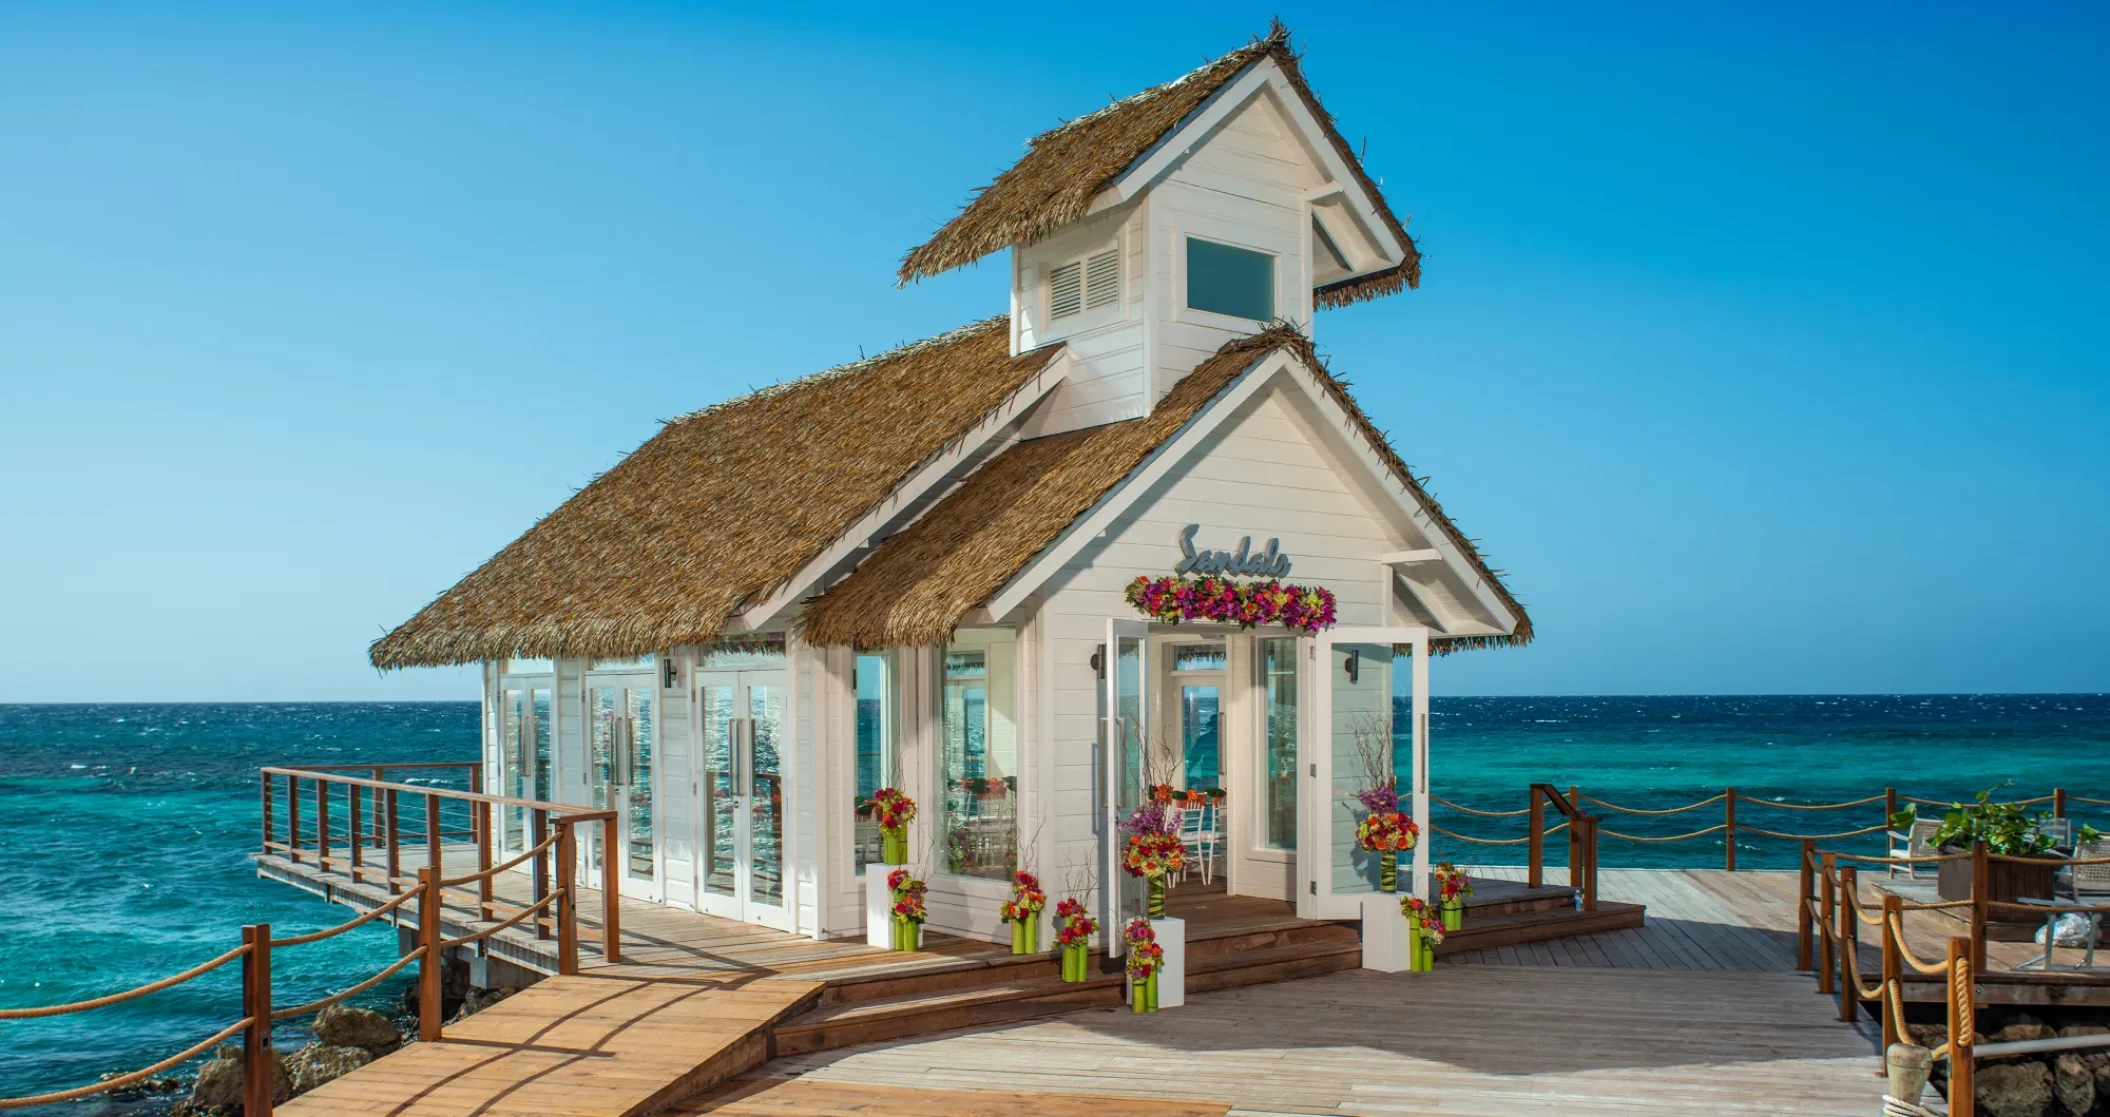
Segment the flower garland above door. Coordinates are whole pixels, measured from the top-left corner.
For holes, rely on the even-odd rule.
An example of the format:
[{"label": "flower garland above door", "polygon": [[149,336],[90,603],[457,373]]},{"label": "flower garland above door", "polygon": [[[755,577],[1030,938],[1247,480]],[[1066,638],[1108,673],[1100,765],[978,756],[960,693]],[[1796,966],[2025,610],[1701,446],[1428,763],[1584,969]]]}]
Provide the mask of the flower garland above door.
[{"label": "flower garland above door", "polygon": [[1247,583],[1212,577],[1191,578],[1176,576],[1152,577],[1140,575],[1125,590],[1127,602],[1154,620],[1170,623],[1193,620],[1235,623],[1244,628],[1277,623],[1306,633],[1332,627],[1336,619],[1336,597],[1328,589],[1285,584],[1273,580]]}]

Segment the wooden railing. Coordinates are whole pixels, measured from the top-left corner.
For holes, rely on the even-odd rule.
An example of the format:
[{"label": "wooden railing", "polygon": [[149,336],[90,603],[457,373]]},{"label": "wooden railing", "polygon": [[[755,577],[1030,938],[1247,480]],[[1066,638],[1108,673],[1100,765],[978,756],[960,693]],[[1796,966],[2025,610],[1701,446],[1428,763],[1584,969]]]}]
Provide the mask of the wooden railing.
[{"label": "wooden railing", "polygon": [[[1594,817],[1591,826],[1592,854],[1597,836],[1635,843],[1678,843],[1722,834],[1724,869],[1737,871],[1739,835],[1752,835],[1778,839],[1832,841],[1888,831],[1890,818],[1906,804],[1949,808],[1953,802],[1902,795],[1892,786],[1881,793],[1837,803],[1794,803],[1742,793],[1732,785],[1713,795],[1683,805],[1665,808],[1644,808],[1618,804],[1581,793],[1578,787],[1570,786],[1564,799],[1567,806],[1580,812],[1585,803],[1611,812],[1638,817],[1669,817],[1720,805],[1722,821],[1699,829],[1668,835],[1635,834],[1602,828]],[[1873,824],[1825,833],[1802,833],[1761,827],[1739,817],[1739,806],[1802,812],[1820,812],[1862,808],[1882,803],[1883,817]],[[1514,810],[1493,810],[1471,807],[1434,795],[1433,801],[1463,814],[1481,818],[1505,818],[1532,815],[1531,832],[1522,838],[1489,838],[1459,833],[1431,824],[1434,832],[1459,841],[1480,845],[1511,845],[1531,842],[1535,851],[1543,837],[1559,829],[1540,831],[1541,792],[1560,795],[1550,784],[1532,784],[1530,806]],[[2078,796],[2060,788],[2047,795],[2007,801],[2022,806],[2049,804],[2053,818],[2066,818],[2072,803],[2110,806],[2110,800]],[[1537,866],[1541,860],[1535,853],[1530,862]]]},{"label": "wooden railing", "polygon": [[[261,768],[261,852],[343,875],[354,883],[378,885],[393,895],[408,884],[403,865],[406,849],[431,866],[443,866],[449,838],[474,846],[477,870],[465,876],[441,881],[442,892],[474,885],[476,921],[497,924],[451,946],[477,941],[527,920],[538,940],[556,939],[559,974],[577,973],[580,936],[575,899],[580,873],[578,828],[599,824],[604,876],[612,876],[623,845],[616,811],[482,793],[479,764],[418,764],[272,767]],[[602,888],[601,937],[603,959],[620,961],[620,889]],[[465,770],[469,790],[383,781],[377,774],[405,770]],[[531,892],[526,906],[499,899],[493,887],[497,874],[527,865]],[[526,848],[501,864],[493,864],[504,843],[498,836],[511,812],[519,819]],[[415,806],[411,827],[404,824],[405,806]],[[332,810],[341,801],[341,816]]]},{"label": "wooden railing", "polygon": [[[51,1018],[121,1004],[195,980],[228,964],[242,963],[240,1017],[218,1032],[152,1065],[81,1087],[30,1096],[0,1099],[0,1111],[54,1104],[127,1088],[204,1054],[238,1033],[243,1037],[245,1117],[270,1117],[272,1103],[271,1028],[274,1022],[309,1015],[362,994],[416,962],[419,1039],[434,1041],[443,1036],[442,962],[447,952],[479,943],[531,919],[537,938],[556,937],[558,973],[579,972],[577,827],[599,823],[604,843],[604,868],[618,845],[616,812],[482,794],[479,766],[470,762],[268,768],[262,769],[262,853],[345,874],[350,881],[384,887],[388,896],[354,918],[320,931],[273,939],[269,923],[243,926],[239,946],[182,972],[127,990],[70,1004],[0,1010],[0,1021]],[[402,927],[414,911],[417,945],[392,964],[341,991],[300,1005],[274,1008],[271,977],[274,952],[323,941],[379,920]],[[493,863],[494,835],[504,809],[518,810],[533,844],[503,862]],[[620,960],[619,890],[603,889],[602,954],[609,963]],[[529,902],[515,905],[494,895],[496,876],[528,865],[533,881]],[[383,781],[387,771],[462,772],[468,790]],[[470,922],[487,924],[453,938],[444,937],[445,900],[454,892],[475,910]],[[463,875],[445,878],[445,841],[451,837],[475,843],[477,868]],[[402,867],[406,849],[426,860],[407,875]],[[417,807],[414,827],[404,826],[405,805]]]},{"label": "wooden railing", "polygon": [[[1543,886],[1545,837],[1564,828],[1568,831],[1568,885],[1578,891],[1582,910],[1597,910],[1597,888],[1598,818],[1581,810],[1571,790],[1566,796],[1549,784],[1532,784],[1529,789],[1528,822],[1528,884],[1534,888]],[[1549,831],[1545,825],[1545,808],[1550,805],[1566,819]]]},{"label": "wooden railing", "polygon": [[[1996,863],[2023,863],[2061,867],[2110,864],[2110,857],[2082,858],[2014,857],[1990,853],[1982,841],[1968,851],[1919,857],[1875,857],[1818,850],[1813,839],[1802,842],[1798,899],[1798,966],[1815,974],[1820,993],[1837,995],[1840,1021],[1855,1021],[1859,1004],[1872,1003],[1881,1023],[1881,1048],[1887,1054],[1895,1043],[1913,1043],[1905,1018],[1903,982],[1907,971],[1941,978],[1948,1039],[1931,1051],[1932,1058],[1949,1062],[1948,1096],[1950,1117],[1975,1117],[1975,1060],[2056,1050],[2110,1046],[2110,1036],[2094,1035],[1976,1044],[1977,978],[1987,973],[1987,924],[1993,911],[2024,913],[2035,919],[2071,913],[2110,913],[2110,904],[2009,903],[1990,899],[1990,866]],[[1920,903],[1886,892],[1872,915],[1860,894],[1857,862],[1888,866],[1972,862],[1971,893],[1967,899]],[[1906,939],[1904,917],[1909,911],[1966,911],[1968,934],[1946,937],[1944,961],[1935,964],[1918,958]],[[1864,984],[1859,957],[1865,928],[1874,928],[1881,953],[1876,985]],[[2046,943],[2047,959],[2056,941]]]}]

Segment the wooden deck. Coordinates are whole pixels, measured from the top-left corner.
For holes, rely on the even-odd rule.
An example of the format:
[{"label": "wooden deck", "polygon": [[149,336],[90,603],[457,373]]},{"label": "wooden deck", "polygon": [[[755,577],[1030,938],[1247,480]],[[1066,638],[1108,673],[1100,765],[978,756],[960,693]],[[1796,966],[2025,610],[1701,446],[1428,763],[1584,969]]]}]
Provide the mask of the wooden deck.
[{"label": "wooden deck", "polygon": [[[1171,902],[1196,930],[1215,925],[1221,950],[1247,949],[1263,976],[1204,987],[1183,1009],[1146,1017],[1118,1009],[1118,981],[1042,1005],[1034,1019],[991,1019],[940,1010],[1009,997],[1020,983],[1046,985],[1041,959],[1015,959],[998,946],[930,935],[927,950],[910,955],[813,940],[655,905],[624,903],[624,961],[605,967],[587,945],[580,977],[551,979],[452,1028],[439,1044],[415,1044],[285,1108],[296,1114],[706,1114],[801,1117],[823,1114],[1167,1114],[1868,1113],[1879,1107],[1872,1027],[1842,1024],[1809,975],[1795,972],[1794,873],[1602,869],[1600,892],[1606,905],[1648,905],[1648,922],[1570,938],[1448,953],[1432,975],[1384,975],[1353,969],[1353,940],[1338,942],[1342,926],[1295,920],[1289,904],[1176,887]],[[308,867],[265,862],[260,870],[360,907],[374,901]],[[1484,894],[1521,895],[1521,868],[1479,867]],[[1910,921],[1914,949],[1936,954],[1947,929],[1929,913]],[[507,949],[532,961],[554,960],[554,944],[520,932]],[[881,1007],[896,1023],[867,1041],[854,1029]],[[1994,943],[1994,958],[2011,965],[2041,948]],[[448,911],[449,935],[473,928],[473,912]]]}]

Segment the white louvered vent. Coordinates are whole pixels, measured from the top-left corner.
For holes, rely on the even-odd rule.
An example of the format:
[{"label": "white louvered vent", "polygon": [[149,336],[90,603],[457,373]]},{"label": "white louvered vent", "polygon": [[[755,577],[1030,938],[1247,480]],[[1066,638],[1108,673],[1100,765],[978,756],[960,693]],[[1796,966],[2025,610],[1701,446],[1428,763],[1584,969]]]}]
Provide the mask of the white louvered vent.
[{"label": "white louvered vent", "polygon": [[1115,305],[1119,299],[1119,254],[1117,249],[1109,249],[1090,257],[1085,261],[1084,304],[1086,309],[1094,309]]},{"label": "white louvered vent", "polygon": [[1053,269],[1050,279],[1049,295],[1050,315],[1054,320],[1080,313],[1083,308],[1082,262],[1072,262]]}]

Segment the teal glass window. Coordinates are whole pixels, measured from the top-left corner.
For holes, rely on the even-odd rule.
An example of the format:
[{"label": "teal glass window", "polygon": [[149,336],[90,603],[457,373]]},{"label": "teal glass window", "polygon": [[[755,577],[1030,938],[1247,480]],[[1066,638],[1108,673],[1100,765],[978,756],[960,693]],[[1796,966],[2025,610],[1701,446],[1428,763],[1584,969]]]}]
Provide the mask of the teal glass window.
[{"label": "teal glass window", "polygon": [[1274,259],[1273,255],[1191,237],[1186,242],[1187,307],[1193,309],[1264,322],[1275,319]]}]

